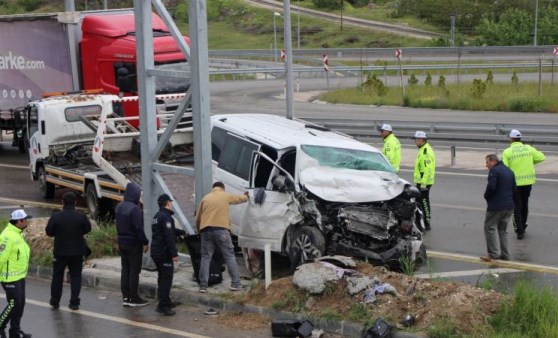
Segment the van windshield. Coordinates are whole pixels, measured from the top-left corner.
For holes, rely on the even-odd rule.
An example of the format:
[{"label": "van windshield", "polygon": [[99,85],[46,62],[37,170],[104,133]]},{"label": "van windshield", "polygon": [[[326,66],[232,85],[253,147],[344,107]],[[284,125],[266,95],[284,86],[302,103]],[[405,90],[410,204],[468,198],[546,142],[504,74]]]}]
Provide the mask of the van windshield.
[{"label": "van windshield", "polygon": [[375,171],[396,172],[393,168],[379,152],[372,152],[368,151],[333,147],[309,145],[302,145],[301,148],[303,152],[318,161],[320,166],[327,166],[335,168],[340,168],[367,171]]},{"label": "van windshield", "polygon": [[[186,92],[189,86],[189,79],[191,76],[187,78],[177,78],[158,76],[156,79],[156,93],[160,94],[179,93]],[[160,64],[155,65],[155,69],[160,69],[172,71],[184,71],[189,72],[191,71],[189,63],[185,61],[179,62]]]}]

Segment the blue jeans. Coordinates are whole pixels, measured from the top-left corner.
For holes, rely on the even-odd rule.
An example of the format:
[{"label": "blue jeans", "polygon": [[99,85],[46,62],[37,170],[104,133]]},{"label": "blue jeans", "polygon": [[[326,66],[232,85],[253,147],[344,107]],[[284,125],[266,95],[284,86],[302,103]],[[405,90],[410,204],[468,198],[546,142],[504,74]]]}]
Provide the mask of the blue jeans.
[{"label": "blue jeans", "polygon": [[227,229],[211,229],[209,230],[201,231],[201,259],[199,276],[200,282],[200,287],[207,287],[209,275],[209,268],[212,257],[216,247],[220,250],[224,259],[229,274],[231,278],[231,287],[241,287],[240,278],[230,233]]}]

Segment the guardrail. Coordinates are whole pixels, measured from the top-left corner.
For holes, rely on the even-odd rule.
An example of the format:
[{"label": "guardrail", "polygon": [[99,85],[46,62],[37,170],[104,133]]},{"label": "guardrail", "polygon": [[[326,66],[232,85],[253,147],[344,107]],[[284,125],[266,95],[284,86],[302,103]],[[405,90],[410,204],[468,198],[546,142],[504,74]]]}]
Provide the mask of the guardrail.
[{"label": "guardrail", "polygon": [[390,124],[399,138],[408,139],[413,138],[415,131],[422,130],[427,132],[429,139],[444,141],[459,142],[480,142],[505,143],[509,142],[508,135],[511,129],[517,129],[521,131],[523,135],[522,140],[524,143],[540,145],[558,145],[558,128],[546,125],[533,125],[474,123],[430,122],[375,120],[330,119],[316,118],[303,118],[303,120],[323,126],[349,135],[361,140],[378,139],[378,130],[385,123]]},{"label": "guardrail", "polygon": [[[403,60],[421,57],[434,57],[449,56],[453,57],[482,56],[486,57],[491,56],[508,56],[514,58],[518,56],[529,56],[537,59],[542,56],[553,57],[552,53],[555,46],[546,45],[542,46],[491,46],[477,47],[473,46],[469,47],[420,47],[400,48],[403,53]],[[380,59],[389,58],[395,61],[394,48],[316,48],[314,49],[293,49],[292,52],[293,57],[300,57],[300,56],[321,58],[323,53],[327,53],[330,58],[367,58]],[[254,49],[252,50],[209,50],[209,57],[275,57],[274,52],[279,53],[280,48],[276,51],[268,49]]]},{"label": "guardrail", "polygon": [[[519,63],[491,64],[449,64],[427,65],[401,65],[402,70],[408,72],[417,72],[440,71],[444,70],[466,72],[490,69],[538,69],[540,63],[524,62]],[[283,78],[285,73],[285,67],[258,67],[256,68],[214,69],[209,70],[209,75],[249,75],[254,78],[266,79],[275,78]],[[359,75],[363,72],[391,72],[395,71],[399,72],[399,66],[394,65],[388,66],[340,66],[330,67],[329,76],[355,76]],[[293,66],[293,73],[297,74],[301,77],[326,77],[327,75],[323,67],[313,67]],[[554,61],[543,61],[540,66],[546,71],[554,68]]]}]

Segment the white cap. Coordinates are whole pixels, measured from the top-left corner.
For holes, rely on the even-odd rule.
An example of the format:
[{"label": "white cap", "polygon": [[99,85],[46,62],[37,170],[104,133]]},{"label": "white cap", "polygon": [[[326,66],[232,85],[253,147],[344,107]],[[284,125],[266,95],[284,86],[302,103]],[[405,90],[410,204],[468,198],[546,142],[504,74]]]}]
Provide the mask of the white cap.
[{"label": "white cap", "polygon": [[380,127],[380,131],[384,131],[383,130],[392,132],[392,128],[390,124],[383,124],[381,128]]},{"label": "white cap", "polygon": [[514,129],[513,128],[510,132],[509,137],[512,138],[521,138],[521,134],[518,130]]},{"label": "white cap", "polygon": [[18,220],[31,218],[33,216],[28,215],[23,209],[17,209],[11,213],[11,220]]},{"label": "white cap", "polygon": [[416,139],[427,139],[427,134],[423,131],[416,131],[414,137]]}]

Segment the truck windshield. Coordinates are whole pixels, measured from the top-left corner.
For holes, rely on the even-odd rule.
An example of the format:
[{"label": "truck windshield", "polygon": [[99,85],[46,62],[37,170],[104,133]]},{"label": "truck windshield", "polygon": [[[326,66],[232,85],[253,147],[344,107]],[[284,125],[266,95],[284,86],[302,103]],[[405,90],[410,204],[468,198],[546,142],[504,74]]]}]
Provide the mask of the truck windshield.
[{"label": "truck windshield", "polygon": [[[182,93],[187,91],[189,84],[191,75],[186,78],[178,78],[164,77],[158,76],[160,77],[156,77],[156,94]],[[170,71],[185,71],[191,73],[190,66],[188,62],[184,61],[185,62],[180,62],[160,64],[155,65],[155,68]]]},{"label": "truck windshield", "polygon": [[301,147],[303,152],[318,161],[320,166],[327,166],[335,168],[339,168],[368,171],[377,171],[396,172],[393,168],[379,152],[372,152],[368,151],[333,147],[308,145],[302,145]]}]

